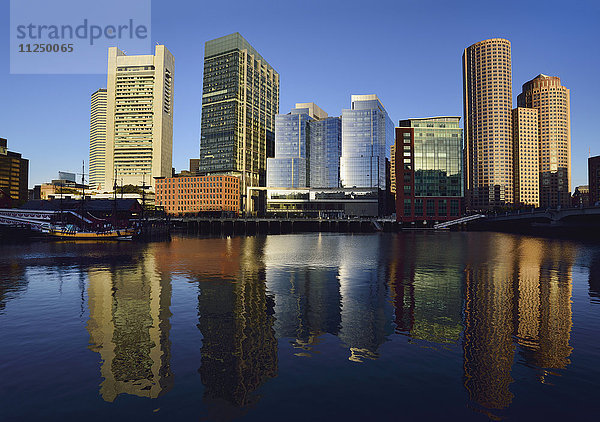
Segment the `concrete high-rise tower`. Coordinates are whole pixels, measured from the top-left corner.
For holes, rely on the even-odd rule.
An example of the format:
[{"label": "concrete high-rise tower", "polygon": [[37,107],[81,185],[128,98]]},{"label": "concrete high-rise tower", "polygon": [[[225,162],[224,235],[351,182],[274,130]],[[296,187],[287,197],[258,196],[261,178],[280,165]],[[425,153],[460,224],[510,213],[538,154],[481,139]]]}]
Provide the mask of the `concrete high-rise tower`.
[{"label": "concrete high-rise tower", "polygon": [[139,186],[144,182],[148,185],[154,186],[154,177],[170,177],[172,173],[172,157],[174,58],[165,45],[156,45],[154,55],[145,55],[129,56],[115,47],[109,48],[108,61],[105,189],[111,189],[116,178],[117,182]]},{"label": "concrete high-rise tower", "polygon": [[522,93],[517,96],[518,107],[534,108],[538,110],[539,124],[539,147],[540,205],[543,207],[570,206],[571,174],[570,158],[571,152],[570,117],[570,90],[563,86],[559,77],[541,74],[522,85]]},{"label": "concrete high-rise tower", "polygon": [[514,159],[513,168],[514,192],[514,203],[538,207],[539,205],[539,151],[538,128],[538,112],[536,109],[516,107],[513,111],[513,155]]},{"label": "concrete high-rise tower", "polygon": [[93,93],[91,97],[90,139],[89,174],[89,184],[92,189],[107,188],[104,185],[106,176],[105,172],[106,148],[106,122],[107,114],[106,110],[107,104],[107,90],[102,88]]},{"label": "concrete high-rise tower", "polygon": [[199,174],[224,174],[235,175],[241,178],[242,202],[244,208],[249,204],[245,197],[247,187],[266,186],[266,167],[267,157],[274,157],[275,116],[279,109],[279,74],[238,32],[206,42],[205,47]]},{"label": "concrete high-rise tower", "polygon": [[472,209],[486,209],[513,203],[512,134],[512,95],[511,44],[507,39],[495,38],[478,42],[465,49],[463,55],[463,84],[464,130],[465,194],[468,207]]}]

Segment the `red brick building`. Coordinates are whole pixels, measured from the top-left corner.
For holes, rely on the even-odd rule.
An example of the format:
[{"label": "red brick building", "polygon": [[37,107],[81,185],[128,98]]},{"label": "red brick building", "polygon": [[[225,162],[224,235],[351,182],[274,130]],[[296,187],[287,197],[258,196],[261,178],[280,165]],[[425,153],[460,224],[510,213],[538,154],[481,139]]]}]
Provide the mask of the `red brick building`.
[{"label": "red brick building", "polygon": [[396,218],[398,222],[411,223],[432,223],[453,220],[461,217],[464,204],[462,184],[462,132],[458,125],[459,117],[443,117],[438,117],[406,120],[400,121],[400,127],[396,127],[395,152],[396,210]]},{"label": "red brick building", "polygon": [[168,214],[195,214],[205,212],[218,212],[223,211],[239,213],[240,207],[240,182],[238,177],[222,175],[214,176],[187,176],[156,179],[155,203],[157,207],[163,207]]}]

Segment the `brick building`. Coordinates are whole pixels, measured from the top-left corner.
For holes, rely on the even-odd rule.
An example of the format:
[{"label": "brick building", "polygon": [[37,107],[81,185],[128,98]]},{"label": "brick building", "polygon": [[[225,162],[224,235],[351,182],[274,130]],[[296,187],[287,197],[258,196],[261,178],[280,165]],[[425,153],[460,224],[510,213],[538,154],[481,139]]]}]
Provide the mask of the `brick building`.
[{"label": "brick building", "polygon": [[155,205],[163,208],[169,214],[194,214],[206,212],[219,212],[223,211],[239,213],[240,207],[240,181],[238,177],[225,175],[216,175],[212,176],[187,176],[156,179]]}]

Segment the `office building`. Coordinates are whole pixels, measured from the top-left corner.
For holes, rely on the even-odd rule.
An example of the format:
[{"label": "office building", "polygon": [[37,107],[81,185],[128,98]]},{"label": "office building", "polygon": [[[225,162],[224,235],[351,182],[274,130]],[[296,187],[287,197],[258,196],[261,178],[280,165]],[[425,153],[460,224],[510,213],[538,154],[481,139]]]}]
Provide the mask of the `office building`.
[{"label": "office building", "polygon": [[205,212],[227,212],[238,213],[240,209],[240,181],[238,177],[225,175],[217,175],[213,176],[187,176],[156,179],[155,205],[163,208],[169,214],[195,214]]},{"label": "office building", "polygon": [[541,74],[522,85],[522,93],[517,96],[518,107],[534,108],[538,110],[539,135],[540,189],[540,206],[545,207],[570,206],[571,176],[570,158],[571,152],[570,117],[570,90],[563,86],[559,77]]},{"label": "office building", "polygon": [[407,222],[451,220],[460,217],[463,206],[463,194],[462,130],[459,126],[460,117],[434,117],[402,120],[396,130],[395,164],[396,180],[396,207],[397,221]]},{"label": "office building", "polygon": [[538,126],[538,109],[518,107],[512,110],[513,128],[513,180],[514,204],[537,207],[540,205],[539,198],[539,149]]},{"label": "office building", "polygon": [[172,158],[174,58],[164,45],[156,45],[154,55],[145,55],[129,56],[115,47],[110,47],[108,57],[105,183],[104,189],[112,190],[114,183],[138,186],[144,184],[154,186],[154,178],[170,176],[172,171]]},{"label": "office building", "polygon": [[9,203],[13,206],[18,205],[28,200],[28,180],[29,160],[23,159],[20,153],[13,152],[8,150],[7,140],[0,137],[0,189],[4,192],[3,196],[5,205]]},{"label": "office building", "polygon": [[274,157],[275,116],[279,109],[279,75],[267,61],[238,33],[229,35],[206,42],[205,46],[200,153],[200,174],[225,174],[238,176],[241,180],[242,206],[247,207],[246,188],[252,186],[266,186],[266,177],[267,157]]},{"label": "office building", "polygon": [[589,197],[589,201],[592,206],[596,205],[600,200],[600,156],[597,156],[588,158],[588,175]]},{"label": "office building", "polygon": [[89,183],[92,188],[99,190],[105,188],[106,170],[106,135],[107,113],[107,89],[100,89],[92,94],[91,99],[90,136],[89,167]]},{"label": "office building", "polygon": [[465,146],[464,151],[465,173],[465,194],[468,208],[475,210],[481,210],[513,204],[512,133],[512,103],[511,44],[507,39],[495,38],[478,42],[465,49],[463,55],[463,93]]},{"label": "office building", "polygon": [[275,157],[267,159],[267,187],[295,188],[316,187],[320,188],[339,187],[339,161],[341,149],[341,119],[337,117],[330,117],[314,103],[297,103],[295,108],[287,115],[276,115],[275,136]]},{"label": "office building", "polygon": [[369,188],[386,189],[386,155],[392,145],[394,137],[394,129],[393,124],[381,102],[376,95],[351,95],[351,108],[342,110],[342,152],[340,160],[340,172],[341,186],[345,188]]}]

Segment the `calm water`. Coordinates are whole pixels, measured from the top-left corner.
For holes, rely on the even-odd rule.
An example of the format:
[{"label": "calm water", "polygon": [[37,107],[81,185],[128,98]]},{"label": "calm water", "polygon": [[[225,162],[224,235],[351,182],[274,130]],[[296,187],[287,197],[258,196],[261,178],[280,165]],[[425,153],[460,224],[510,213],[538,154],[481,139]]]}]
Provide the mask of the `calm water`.
[{"label": "calm water", "polygon": [[588,244],[491,233],[390,234],[358,235],[316,234],[237,238],[175,238],[169,243],[40,243],[22,246],[0,246],[0,420],[144,420],[148,419],[215,420],[396,420],[409,417],[425,419],[596,419],[600,406],[600,247]]}]

